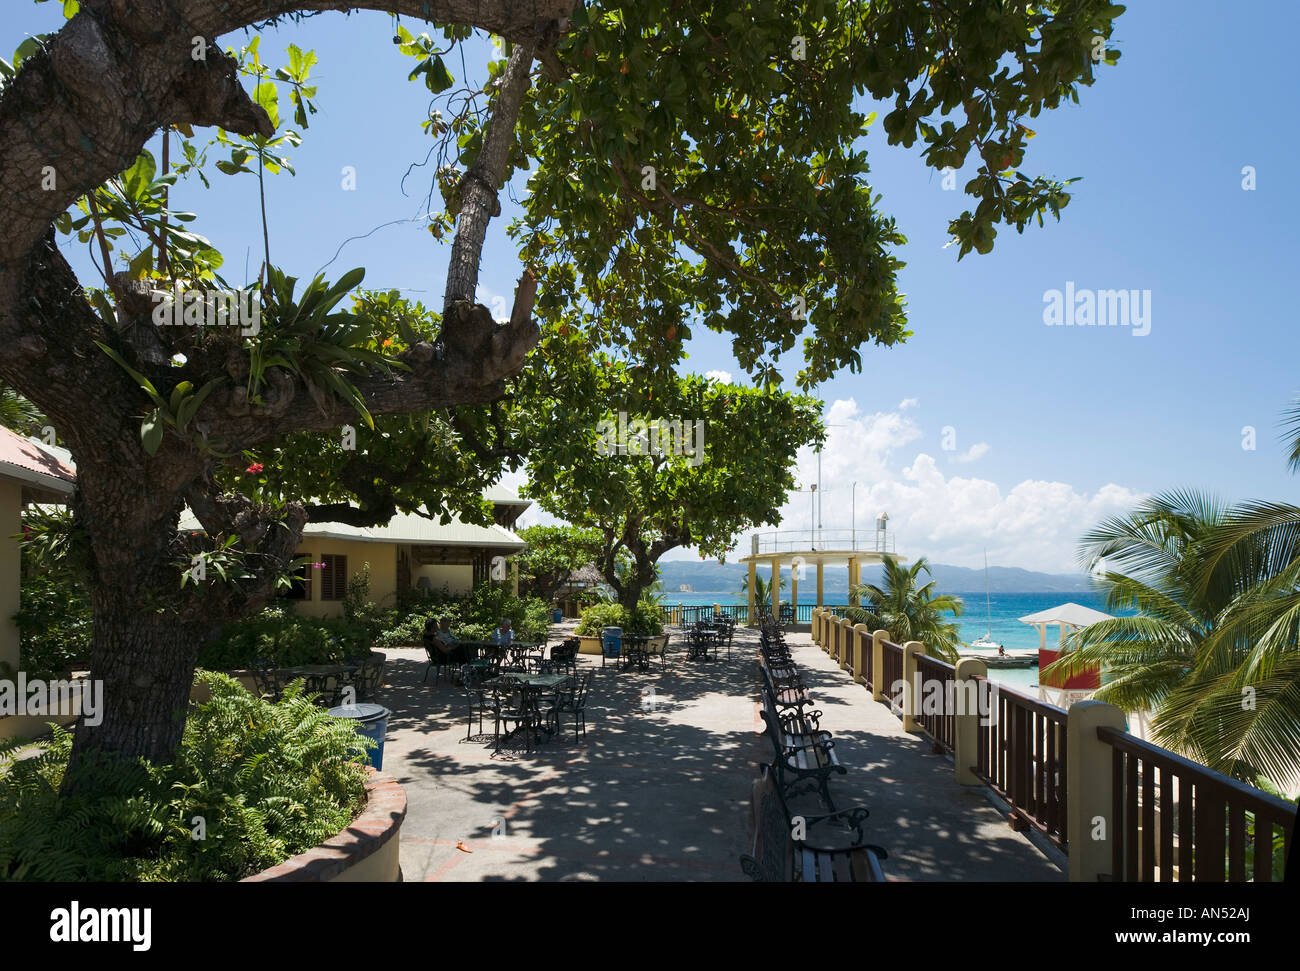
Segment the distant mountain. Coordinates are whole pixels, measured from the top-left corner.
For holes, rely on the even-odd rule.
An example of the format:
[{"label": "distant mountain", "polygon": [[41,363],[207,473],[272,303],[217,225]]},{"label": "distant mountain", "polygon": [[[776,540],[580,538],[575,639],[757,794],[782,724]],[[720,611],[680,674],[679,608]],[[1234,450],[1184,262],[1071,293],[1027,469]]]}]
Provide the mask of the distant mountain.
[{"label": "distant mountain", "polygon": [[[695,593],[737,593],[747,572],[747,565],[729,562],[720,566],[715,559],[699,562],[680,560],[661,562],[663,587],[667,591],[676,592],[681,585],[689,585]],[[996,593],[1088,593],[1092,589],[1087,575],[1041,573],[1020,568],[990,566],[988,572],[989,589]],[[985,591],[984,570],[932,563],[931,569],[938,591],[949,593],[972,593]],[[827,569],[824,579],[824,595],[847,596],[847,571],[840,567]],[[875,566],[863,568],[862,582],[879,582],[880,568]],[[815,589],[815,573],[810,567],[809,574],[801,585],[801,601],[804,589]],[[760,574],[767,580],[771,570],[760,568]]]}]

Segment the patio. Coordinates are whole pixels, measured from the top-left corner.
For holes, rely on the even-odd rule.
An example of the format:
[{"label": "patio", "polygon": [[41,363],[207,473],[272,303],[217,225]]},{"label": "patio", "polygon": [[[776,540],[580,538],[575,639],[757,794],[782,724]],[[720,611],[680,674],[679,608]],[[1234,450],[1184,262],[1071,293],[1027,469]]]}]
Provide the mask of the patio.
[{"label": "patio", "polygon": [[[406,789],[410,807],[401,838],[402,870],[407,881],[488,880],[740,881],[739,856],[748,850],[750,789],[759,761],[770,761],[770,746],[759,733],[757,632],[737,627],[730,661],[687,663],[679,632],[674,631],[667,673],[600,669],[600,657],[579,656],[580,669],[597,671],[587,709],[588,735],[575,745],[572,729],[528,756],[507,751],[493,758],[489,720],[487,740],[466,741],[465,694],[449,683],[423,685],[424,650],[389,650],[385,686],[377,699],[392,710],[384,766]],[[870,807],[869,836],[890,850],[883,869],[890,880],[1064,880],[1064,873],[1022,834],[1014,832],[982,788],[964,789],[954,782],[950,761],[931,753],[929,740],[902,732],[899,721],[855,684],[803,633],[788,638],[849,773],[832,783],[839,802]]]}]

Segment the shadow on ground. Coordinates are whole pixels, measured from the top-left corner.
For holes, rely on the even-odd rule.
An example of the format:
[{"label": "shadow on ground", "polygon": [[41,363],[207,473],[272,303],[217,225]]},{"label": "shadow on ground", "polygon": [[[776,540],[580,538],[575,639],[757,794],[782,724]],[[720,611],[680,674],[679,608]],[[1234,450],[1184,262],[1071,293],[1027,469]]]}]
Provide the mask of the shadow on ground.
[{"label": "shadow on ground", "polygon": [[[490,720],[466,741],[467,700],[453,684],[421,683],[425,667],[423,651],[390,650],[380,702],[392,709],[384,765],[408,791],[408,815],[402,831],[402,865],[406,880],[743,880],[737,857],[748,849],[750,788],[760,761],[770,761],[771,747],[757,731],[756,634],[738,629],[730,658],[690,663],[678,647],[670,655],[668,670],[626,671],[584,655],[582,669],[595,671],[584,738],[575,743],[572,724],[566,720],[563,733],[530,754],[506,749],[494,756]],[[951,762],[930,752],[929,740],[904,734],[896,719],[800,634],[789,639],[848,774],[837,778],[832,790],[840,805],[861,804],[871,808],[868,838],[889,848],[886,876],[910,880],[1060,880],[1060,873],[1027,839],[1011,830],[981,790],[965,790],[953,783]]]}]

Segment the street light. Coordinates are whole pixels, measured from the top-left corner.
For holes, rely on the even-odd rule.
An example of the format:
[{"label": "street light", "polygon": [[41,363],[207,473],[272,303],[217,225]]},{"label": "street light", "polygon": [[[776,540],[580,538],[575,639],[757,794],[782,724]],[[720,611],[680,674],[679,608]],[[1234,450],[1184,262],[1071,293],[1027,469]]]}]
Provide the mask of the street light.
[{"label": "street light", "polygon": [[856,550],[856,523],[855,502],[856,480],[852,482],[851,491],[851,540],[852,544],[851,549]]},{"label": "street light", "polygon": [[812,484],[810,488],[810,536],[812,549],[815,550],[816,536],[814,532],[815,518],[817,484]]}]

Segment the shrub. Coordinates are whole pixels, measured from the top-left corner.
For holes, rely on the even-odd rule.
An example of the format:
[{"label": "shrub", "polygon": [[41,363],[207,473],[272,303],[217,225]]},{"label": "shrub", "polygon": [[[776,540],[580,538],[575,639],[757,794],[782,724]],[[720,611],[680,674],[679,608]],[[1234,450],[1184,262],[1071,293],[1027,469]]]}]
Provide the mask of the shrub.
[{"label": "shrub", "polygon": [[372,642],[364,628],[341,618],[318,618],[303,616],[281,606],[267,608],[258,614],[226,625],[218,638],[200,648],[197,666],[212,670],[244,669],[256,666],[260,659],[265,659],[273,667],[289,667],[307,664],[331,664],[364,654]]},{"label": "shrub", "polygon": [[[333,718],[300,696],[300,684],[289,687],[280,703],[262,702],[225,675],[202,671],[199,676],[211,686],[212,700],[191,709],[180,748],[171,764],[89,762],[73,796],[58,797],[73,737],[57,726],[40,756],[18,760],[0,749],[0,879],[51,881],[232,881],[259,872],[317,845],[345,828],[365,806],[365,772],[357,763],[371,742],[357,735],[352,723]],[[194,839],[195,816],[205,820],[204,839]]]},{"label": "shrub", "polygon": [[93,625],[89,598],[82,584],[66,574],[40,573],[23,577],[21,587],[21,607],[13,617],[20,636],[20,665],[30,676],[60,674],[66,671],[72,661],[90,658]]},{"label": "shrub", "polygon": [[601,629],[606,626],[615,626],[630,634],[657,636],[663,632],[662,616],[659,607],[641,600],[630,612],[617,602],[601,602],[586,608],[576,629],[576,633],[582,636],[599,636]]},{"label": "shrub", "polygon": [[627,619],[626,610],[619,604],[615,602],[599,602],[587,607],[583,612],[575,631],[579,636],[599,636],[602,628],[608,626],[625,627]]},{"label": "shrub", "polygon": [[351,624],[365,632],[368,640],[372,641],[379,637],[381,633],[397,622],[401,612],[391,608],[383,608],[370,600],[370,564],[366,561],[362,570],[355,573],[348,579],[346,592],[342,604],[344,618]]},{"label": "shrub", "polygon": [[427,615],[418,613],[411,613],[379,633],[375,640],[375,647],[388,648],[416,645],[421,645]]}]

